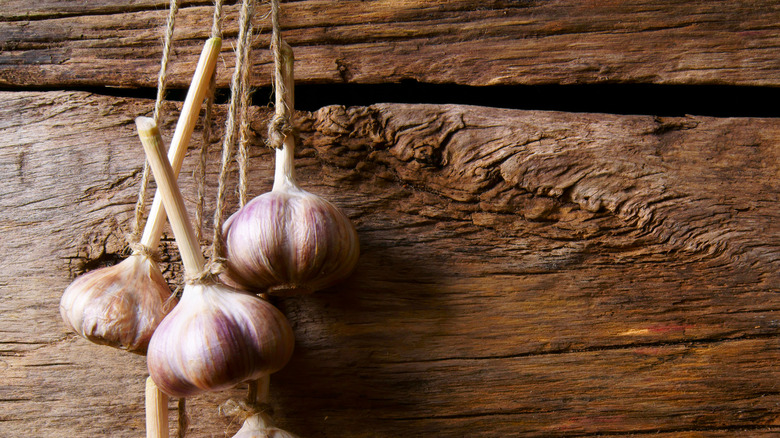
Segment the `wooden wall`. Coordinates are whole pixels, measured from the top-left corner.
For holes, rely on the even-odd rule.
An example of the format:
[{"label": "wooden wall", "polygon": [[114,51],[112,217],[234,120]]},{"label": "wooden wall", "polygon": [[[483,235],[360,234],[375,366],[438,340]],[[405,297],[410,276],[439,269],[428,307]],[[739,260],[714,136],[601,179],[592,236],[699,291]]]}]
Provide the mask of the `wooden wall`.
[{"label": "wooden wall", "polygon": [[[340,205],[358,227],[362,254],[357,271],[346,283],[311,296],[276,300],[294,326],[298,345],[290,365],[272,377],[271,402],[279,425],[305,437],[611,436],[712,437],[780,435],[780,205],[780,118],[632,115],[530,111],[461,105],[418,104],[335,105],[296,114],[299,142],[296,164],[304,187]],[[0,437],[142,437],[145,358],[91,344],[64,329],[57,309],[62,291],[78,273],[120,259],[131,224],[143,156],[132,119],[152,111],[148,90],[156,82],[166,1],[5,0],[0,16],[0,335]],[[777,88],[780,84],[780,4],[774,1],[525,1],[301,0],[282,3],[285,38],[295,47],[297,80],[313,92],[338,84],[422,83],[481,86],[603,83]],[[185,87],[210,26],[211,2],[185,0],[178,15],[171,79],[173,87]],[[190,437],[229,437],[238,429],[236,418],[219,413],[218,405],[244,396],[242,387],[189,399]],[[262,105],[252,108],[251,193],[256,196],[270,189],[274,159],[262,143],[270,111]],[[267,4],[261,4],[256,23],[265,27],[254,43],[252,84],[266,87],[270,77]],[[229,82],[238,6],[226,6],[226,36],[218,82],[222,88]],[[181,277],[175,245],[168,230],[163,242],[163,268],[173,286]],[[185,161],[181,182],[191,212],[196,199],[192,156]],[[208,174],[208,215],[213,207],[218,153],[215,142]],[[164,135],[169,140],[180,103],[165,104]],[[224,125],[224,108],[219,108],[215,127]]]}]

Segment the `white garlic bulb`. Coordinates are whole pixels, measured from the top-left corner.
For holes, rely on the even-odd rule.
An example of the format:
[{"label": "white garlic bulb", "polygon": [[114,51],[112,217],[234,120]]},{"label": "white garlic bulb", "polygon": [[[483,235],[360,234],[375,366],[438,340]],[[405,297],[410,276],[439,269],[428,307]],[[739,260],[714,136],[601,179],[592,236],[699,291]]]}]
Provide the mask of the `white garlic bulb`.
[{"label": "white garlic bulb", "polygon": [[296,435],[273,426],[269,417],[263,413],[258,413],[247,418],[244,422],[241,429],[232,438],[298,438]]},{"label": "white garlic bulb", "polygon": [[137,353],[144,354],[154,331],[165,316],[175,305],[176,301],[157,266],[146,254],[135,254],[116,265],[95,270],[78,277],[65,291],[60,302],[60,312],[64,322],[73,331],[92,342],[107,345]]},{"label": "white garlic bulb", "polygon": [[216,284],[188,284],[178,305],[160,324],[149,345],[147,356],[148,369],[153,380],[162,391],[172,396],[183,397],[206,391],[227,389],[239,383],[278,371],[290,360],[294,346],[294,336],[288,321],[281,312],[268,302],[255,296]]}]

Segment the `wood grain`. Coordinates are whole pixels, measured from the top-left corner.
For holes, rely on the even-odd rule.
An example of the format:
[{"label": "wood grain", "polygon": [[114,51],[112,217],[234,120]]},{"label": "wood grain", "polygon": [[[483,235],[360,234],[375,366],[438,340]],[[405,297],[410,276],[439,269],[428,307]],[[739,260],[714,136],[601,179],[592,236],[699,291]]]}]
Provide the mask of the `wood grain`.
[{"label": "wood grain", "polygon": [[[385,83],[406,81],[476,85],[629,83],[678,84],[714,84],[780,86],[780,4],[772,0],[690,2],[685,0],[603,1],[561,0],[552,1],[402,0],[358,1],[303,0],[283,3],[284,36],[296,48],[296,79],[301,83]],[[160,33],[166,16],[164,0],[78,2],[70,0],[8,0],[0,15],[0,86],[53,87],[113,86],[120,87],[154,87],[160,58]],[[184,1],[177,19],[171,77],[172,87],[185,87],[211,25],[212,6],[210,1]],[[270,24],[261,18],[267,13],[268,3],[260,4],[255,25],[263,29],[254,43],[252,84],[268,86],[271,76],[271,57],[267,50]],[[233,62],[231,44],[223,45],[225,67],[219,73],[219,86],[228,86]],[[229,39],[237,33],[237,6],[227,6],[224,28]]]},{"label": "wood grain", "polygon": [[[296,161],[302,186],[335,202],[354,220],[362,241],[358,270],[345,284],[311,296],[276,301],[294,325],[298,345],[290,365],[272,378],[271,399],[279,425],[304,437],[477,436],[643,436],[772,436],[780,433],[780,366],[779,224],[780,121],[773,119],[664,118],[503,110],[468,106],[377,105],[369,107],[326,107],[314,113],[297,113],[300,145]],[[143,156],[132,119],[152,111],[151,101],[74,92],[0,92],[0,117],[0,303],[0,436],[130,437],[142,434],[144,359],[92,344],[65,331],[56,310],[62,291],[75,275],[120,257],[130,225]],[[215,406],[242,395],[241,388],[190,399],[191,437],[230,436],[239,426],[234,418],[220,415]],[[272,154],[261,145],[270,111],[253,107],[250,190],[253,197],[271,188]],[[163,240],[162,265],[172,285],[182,275],[169,230]],[[180,180],[190,212],[194,209],[193,157],[186,158]],[[177,112],[168,104],[161,127],[168,142]],[[217,150],[213,151],[206,208],[213,205]]]}]

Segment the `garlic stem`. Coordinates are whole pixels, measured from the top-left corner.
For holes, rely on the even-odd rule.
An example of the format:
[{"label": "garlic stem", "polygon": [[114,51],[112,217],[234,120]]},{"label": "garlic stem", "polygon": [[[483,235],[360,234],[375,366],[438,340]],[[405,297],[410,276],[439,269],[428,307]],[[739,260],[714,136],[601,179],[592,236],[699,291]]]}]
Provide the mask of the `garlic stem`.
[{"label": "garlic stem", "polygon": [[268,402],[268,398],[270,385],[270,374],[266,374],[258,379],[249,382],[249,389],[247,399],[248,404],[255,405],[264,404]]},{"label": "garlic stem", "polygon": [[[175,129],[168,155],[174,174],[174,178],[178,176],[195,126],[197,121],[201,106],[207,92],[221,47],[221,38],[214,37],[207,40],[202,51]],[[141,241],[146,248],[152,249],[157,247],[161,236],[166,217],[162,202],[162,198],[158,189],[155,195]]]},{"label": "garlic stem", "polygon": [[145,407],[147,415],[146,418],[146,434],[147,438],[164,438],[169,436],[168,423],[168,396],[159,389],[149,376],[146,381],[145,396],[146,394],[146,403]]},{"label": "garlic stem", "polygon": [[[294,112],[294,54],[292,49],[286,42],[282,41],[281,46],[281,51],[282,55],[280,61],[282,65],[282,78],[276,77],[277,82],[281,78],[281,83],[277,83],[275,89],[275,102],[276,114],[280,115],[286,112],[289,116],[288,124],[292,127],[292,119]],[[272,191],[284,190],[292,187],[296,187],[294,161],[295,142],[294,135],[290,132],[284,139],[283,147],[276,150],[276,159],[274,183]]]},{"label": "garlic stem", "polygon": [[297,187],[295,175],[294,159],[295,141],[291,133],[285,139],[282,148],[276,150],[276,158],[274,182],[272,191],[282,191]]},{"label": "garlic stem", "polygon": [[145,151],[150,166],[158,186],[158,191],[162,197],[162,201],[168,216],[182,259],[185,270],[189,275],[198,275],[204,270],[205,260],[201,251],[191,224],[187,215],[185,205],[169,162],[166,156],[163,141],[156,123],[152,118],[139,116],[136,120],[137,130]]}]

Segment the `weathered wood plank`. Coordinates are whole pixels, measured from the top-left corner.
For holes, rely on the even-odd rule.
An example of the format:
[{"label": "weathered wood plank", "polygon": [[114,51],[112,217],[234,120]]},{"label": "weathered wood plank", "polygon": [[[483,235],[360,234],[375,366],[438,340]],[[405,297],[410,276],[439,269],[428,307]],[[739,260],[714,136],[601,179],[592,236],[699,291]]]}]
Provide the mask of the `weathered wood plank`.
[{"label": "weathered wood plank", "polygon": [[[299,409],[294,395],[281,401],[291,425],[308,430],[351,430],[361,437],[400,435],[417,436],[458,436],[467,431],[470,436],[556,436],[565,434],[622,432],[651,433],[695,428],[710,429],[714,423],[734,427],[767,429],[767,425],[777,425],[775,389],[769,380],[756,384],[755,375],[777,376],[776,360],[780,357],[776,339],[697,346],[679,346],[624,349],[571,354],[474,360],[412,361],[349,370],[339,364],[298,361],[304,367],[285,370],[282,384],[297,388],[296,394],[306,393],[309,403]],[[316,383],[336,378],[342,387],[335,390],[328,385],[310,384],[298,378],[304,373]],[[369,427],[354,419],[366,417],[373,419]],[[747,407],[736,411],[732,408],[735,404]]]},{"label": "weathered wood plank", "polygon": [[[283,4],[285,36],[296,49],[298,80],[302,83],[383,83],[413,80],[429,83],[452,83],[469,85],[619,83],[780,85],[780,5],[773,0],[692,2],[681,0],[650,0],[631,2],[467,0],[449,1],[349,1],[305,0]],[[0,85],[46,87],[103,85],[129,87],[154,85],[160,57],[160,29],[165,19],[165,1],[149,0],[126,2],[103,0],[89,3],[58,0],[31,2],[15,0],[0,15]],[[171,85],[185,87],[203,40],[209,31],[212,9],[208,1],[185,2],[178,18]],[[267,50],[269,23],[258,21],[264,32],[255,40],[253,84],[269,85],[271,59]],[[235,36],[237,8],[228,6],[224,28]],[[228,85],[230,72],[227,68],[219,73],[220,86]],[[230,44],[224,44],[226,65],[232,65]],[[258,18],[267,13],[267,3],[259,6]]]},{"label": "weathered wood plank", "polygon": [[[465,429],[474,436],[569,436],[604,433],[722,434],[743,429],[769,436],[778,432],[780,311],[780,231],[779,227],[780,121],[773,119],[672,118],[516,111],[462,106],[380,105],[364,108],[329,107],[299,116],[301,147],[296,160],[303,186],[341,205],[359,228],[362,254],[357,273],[342,286],[307,297],[285,299],[277,302],[294,324],[298,346],[291,364],[273,379],[272,402],[281,424],[302,436],[460,436]],[[75,274],[120,254],[131,218],[142,157],[131,120],[151,110],[151,101],[69,92],[3,92],[0,119],[0,279],[0,436],[139,436],[142,423],[143,359],[91,344],[66,332],[56,311],[61,292]],[[240,389],[192,399],[192,437],[221,436],[238,428],[215,409]],[[253,195],[270,189],[272,157],[264,147],[256,147],[251,155]],[[169,280],[178,278],[175,250],[167,238],[162,258]],[[194,196],[192,158],[186,160],[181,180],[191,209]],[[259,146],[269,112],[255,108],[253,123]],[[164,128],[170,134],[175,113],[170,113]],[[208,172],[213,191],[215,167]]]}]

